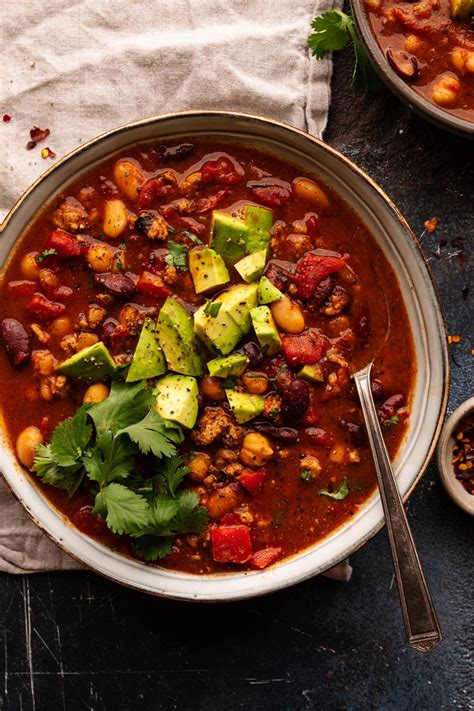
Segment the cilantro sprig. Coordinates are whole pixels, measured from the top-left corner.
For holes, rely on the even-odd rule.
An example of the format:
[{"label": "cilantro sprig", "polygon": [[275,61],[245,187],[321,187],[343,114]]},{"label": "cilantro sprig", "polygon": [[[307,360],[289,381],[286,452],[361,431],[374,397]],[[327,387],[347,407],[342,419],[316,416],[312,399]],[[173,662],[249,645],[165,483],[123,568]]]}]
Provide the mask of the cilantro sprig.
[{"label": "cilantro sprig", "polygon": [[188,248],[185,244],[169,241],[167,245],[170,253],[165,256],[164,260],[166,264],[173,266],[177,268],[182,271],[187,271],[187,260]]},{"label": "cilantro sprig", "polygon": [[318,59],[322,59],[327,53],[343,49],[352,40],[355,57],[354,71],[352,77],[352,87],[356,93],[376,91],[380,88],[381,82],[365,52],[358,37],[353,19],[350,15],[338,10],[330,10],[314,18],[311,24],[313,31],[308,38],[308,45],[313,55]]},{"label": "cilantro sprig", "polygon": [[319,490],[319,495],[323,495],[336,500],[341,500],[345,499],[350,492],[348,485],[348,481],[345,476],[341,483],[336,491],[331,491],[324,489]]},{"label": "cilantro sprig", "polygon": [[199,498],[195,493],[182,488],[183,481],[189,470],[177,454],[177,447],[183,440],[183,433],[179,426],[162,418],[152,407],[153,396],[144,382],[130,384],[114,382],[108,397],[98,404],[81,406],[73,417],[66,419],[56,427],[48,444],[37,446],[34,467],[37,475],[44,483],[64,489],[72,496],[81,485],[89,488],[94,497],[93,514],[102,516],[112,533],[132,536],[137,554],[149,562],[170,554],[175,536],[184,533],[199,533],[207,523],[207,510],[199,505]]}]

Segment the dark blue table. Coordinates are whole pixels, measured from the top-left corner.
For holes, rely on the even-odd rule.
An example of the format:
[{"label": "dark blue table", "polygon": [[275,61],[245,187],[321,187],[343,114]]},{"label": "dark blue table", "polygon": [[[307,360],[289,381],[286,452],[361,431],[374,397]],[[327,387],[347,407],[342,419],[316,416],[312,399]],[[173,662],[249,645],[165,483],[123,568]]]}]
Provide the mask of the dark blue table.
[{"label": "dark blue table", "polygon": [[[434,462],[408,504],[409,517],[444,632],[444,643],[428,657],[411,650],[406,644],[386,536],[383,531],[353,557],[354,574],[351,583],[343,584],[319,578],[266,598],[223,606],[195,606],[156,599],[121,588],[89,572],[45,574],[20,578],[0,576],[0,659],[3,651],[4,678],[0,683],[0,709],[46,711],[92,709],[188,709],[208,711],[216,709],[379,709],[401,711],[474,708],[472,653],[474,649],[472,620],[473,582],[472,520],[452,505],[441,485]],[[439,131],[413,115],[386,91],[375,97],[354,98],[348,88],[351,59],[349,51],[335,61],[334,94],[326,140],[367,170],[397,203],[420,238],[437,283],[446,312],[449,333],[462,334],[461,344],[451,346],[453,367],[450,411],[472,392],[472,356],[468,330],[472,323],[472,296],[462,292],[469,282],[469,264],[464,260],[472,245],[474,202],[474,144]],[[434,234],[422,234],[424,220],[437,215],[440,227]]]}]

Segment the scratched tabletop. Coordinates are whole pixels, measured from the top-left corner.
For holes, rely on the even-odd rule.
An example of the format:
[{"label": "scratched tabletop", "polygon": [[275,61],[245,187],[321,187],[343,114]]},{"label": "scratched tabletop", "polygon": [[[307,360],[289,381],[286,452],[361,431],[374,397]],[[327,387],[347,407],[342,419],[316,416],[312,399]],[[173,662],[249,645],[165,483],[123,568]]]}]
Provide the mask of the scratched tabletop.
[{"label": "scratched tabletop", "polygon": [[[157,599],[122,588],[91,572],[49,573],[22,577],[0,576],[0,656],[3,660],[3,676],[0,680],[0,708],[17,711],[181,709],[205,710],[230,709],[375,709],[400,710],[474,709],[472,600],[474,590],[472,519],[455,507],[444,492],[434,461],[408,504],[408,514],[444,632],[444,642],[427,657],[407,648],[385,530],[352,557],[353,577],[346,585],[319,577],[269,597],[233,604],[200,606]],[[472,392],[472,293],[465,292],[473,272],[466,255],[473,242],[474,144],[440,131],[413,115],[386,90],[375,97],[354,98],[349,88],[352,58],[349,50],[336,59],[333,84],[334,92],[326,140],[369,172],[394,199],[421,240],[445,307],[448,333],[462,335],[461,343],[452,346],[452,382],[450,412]],[[439,218],[439,228],[432,234],[422,234],[425,219]]]}]

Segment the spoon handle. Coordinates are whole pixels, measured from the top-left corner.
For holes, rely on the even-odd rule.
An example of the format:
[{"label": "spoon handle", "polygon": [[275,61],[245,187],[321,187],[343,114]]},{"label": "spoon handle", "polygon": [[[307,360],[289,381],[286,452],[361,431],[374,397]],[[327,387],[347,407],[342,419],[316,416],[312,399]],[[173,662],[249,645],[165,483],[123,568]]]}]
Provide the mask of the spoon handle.
[{"label": "spoon handle", "polygon": [[441,641],[442,635],[411,532],[394,476],[389,456],[384,441],[371,391],[370,375],[373,363],[353,375],[361,403],[373,455],[393,560],[403,617],[410,645],[420,651],[429,652]]}]

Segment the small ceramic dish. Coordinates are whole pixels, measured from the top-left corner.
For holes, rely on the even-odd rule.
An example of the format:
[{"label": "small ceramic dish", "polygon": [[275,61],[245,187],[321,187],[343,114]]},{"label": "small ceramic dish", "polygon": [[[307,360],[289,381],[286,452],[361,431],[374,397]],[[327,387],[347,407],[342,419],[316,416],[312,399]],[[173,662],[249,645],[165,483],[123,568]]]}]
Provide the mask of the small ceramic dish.
[{"label": "small ceramic dish", "polygon": [[437,456],[438,466],[445,489],[455,503],[468,514],[474,516],[474,496],[468,493],[455,476],[452,460],[454,440],[454,433],[462,419],[467,415],[474,412],[474,397],[471,397],[457,408],[450,417],[445,424],[441,434],[437,452]]}]

